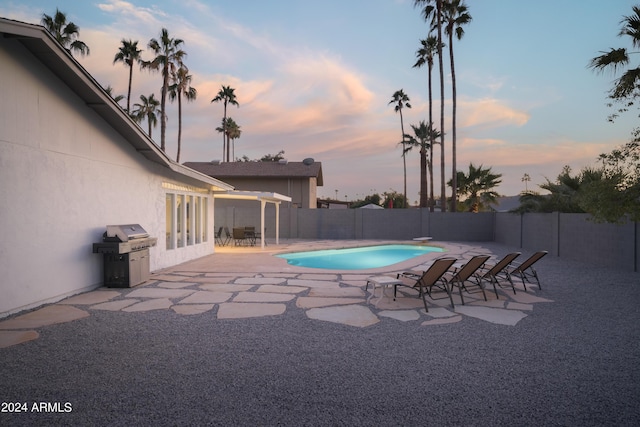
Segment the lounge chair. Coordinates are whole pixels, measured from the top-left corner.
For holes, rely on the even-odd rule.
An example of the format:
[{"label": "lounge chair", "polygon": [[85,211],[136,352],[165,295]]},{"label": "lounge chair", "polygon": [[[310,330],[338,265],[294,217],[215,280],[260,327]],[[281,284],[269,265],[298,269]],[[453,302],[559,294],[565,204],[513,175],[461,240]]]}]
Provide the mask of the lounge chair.
[{"label": "lounge chair", "polygon": [[[481,289],[480,290],[483,294],[485,301],[487,300],[482,282],[477,272],[485,263],[490,257],[489,255],[476,255],[460,268],[456,268],[453,272],[444,275],[443,279],[450,286],[452,291],[454,286],[458,288],[462,304],[464,305],[464,301],[462,291],[464,290],[469,293],[472,293],[467,289],[467,284],[477,286]],[[453,300],[451,299],[452,308],[454,307]]]},{"label": "lounge chair", "polygon": [[410,271],[398,274],[397,277],[403,284],[394,285],[394,301],[397,296],[397,286],[404,286],[415,289],[417,288],[419,293],[418,297],[422,297],[425,309],[428,313],[428,309],[425,295],[431,296],[431,289],[435,286],[446,291],[451,300],[451,294],[449,288],[446,283],[441,281],[442,277],[457,260],[454,258],[437,258],[425,272],[419,273]]},{"label": "lounge chair", "polygon": [[525,292],[526,290],[526,281],[534,285],[533,279],[535,279],[535,283],[541,291],[541,286],[538,275],[536,271],[533,267],[534,264],[543,257],[548,254],[548,251],[538,251],[529,258],[523,262],[519,264],[514,264],[512,268],[506,270],[506,275],[511,276],[515,275],[521,278]]},{"label": "lounge chair", "polygon": [[514,260],[516,258],[522,254],[519,252],[515,252],[507,255],[495,264],[491,265],[485,264],[479,273],[480,280],[488,280],[493,285],[496,296],[499,299],[496,285],[502,287],[497,278],[503,278],[507,279],[511,286],[515,295],[516,292],[515,287],[510,275],[504,273],[509,266]]}]

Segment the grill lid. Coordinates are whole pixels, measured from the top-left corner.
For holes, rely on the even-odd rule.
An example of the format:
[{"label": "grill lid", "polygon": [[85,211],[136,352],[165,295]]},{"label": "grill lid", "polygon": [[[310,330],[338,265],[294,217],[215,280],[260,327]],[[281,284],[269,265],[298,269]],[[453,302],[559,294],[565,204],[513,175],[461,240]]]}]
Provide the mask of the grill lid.
[{"label": "grill lid", "polygon": [[106,238],[112,238],[116,237],[122,242],[149,237],[149,235],[146,231],[141,225],[137,224],[126,224],[124,225],[107,225]]}]

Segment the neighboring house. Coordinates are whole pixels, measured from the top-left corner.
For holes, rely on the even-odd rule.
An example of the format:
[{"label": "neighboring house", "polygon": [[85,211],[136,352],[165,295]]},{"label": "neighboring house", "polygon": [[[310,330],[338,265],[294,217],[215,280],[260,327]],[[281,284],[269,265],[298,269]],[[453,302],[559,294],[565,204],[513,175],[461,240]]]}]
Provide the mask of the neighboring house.
[{"label": "neighboring house", "polygon": [[212,253],[214,249],[214,193],[233,190],[232,186],[170,160],[85,70],[43,27],[0,18],[0,200],[0,317],[98,287],[102,282],[103,256],[92,253],[92,243],[100,241],[107,225],[139,223],[153,236],[158,238],[157,246],[150,249],[150,271],[171,266]]},{"label": "neighboring house", "polygon": [[377,210],[384,209],[383,207],[372,203],[370,203],[366,205],[360,207],[360,209],[370,209]]},{"label": "neighboring house", "polygon": [[317,208],[317,187],[323,185],[322,167],[320,162],[316,162],[311,159],[307,159],[302,162],[288,162],[284,160],[277,162],[221,162],[217,161],[209,162],[186,162],[184,165],[212,177],[228,183],[238,190],[247,190],[273,192],[292,197],[291,206],[302,208]]},{"label": "neighboring house", "polygon": [[329,209],[346,209],[350,208],[351,202],[346,201],[342,201],[327,199],[318,199],[317,202],[317,206],[318,208]]}]

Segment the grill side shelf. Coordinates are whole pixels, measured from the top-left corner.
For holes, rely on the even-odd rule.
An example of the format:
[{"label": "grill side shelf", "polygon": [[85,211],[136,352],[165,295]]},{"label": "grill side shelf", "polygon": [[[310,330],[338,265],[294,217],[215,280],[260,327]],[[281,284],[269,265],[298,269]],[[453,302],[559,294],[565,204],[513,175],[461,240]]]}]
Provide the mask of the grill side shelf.
[{"label": "grill side shelf", "polygon": [[103,243],[93,243],[93,253],[109,253],[122,254],[131,252],[132,250],[130,242],[114,243],[116,242],[107,242]]}]

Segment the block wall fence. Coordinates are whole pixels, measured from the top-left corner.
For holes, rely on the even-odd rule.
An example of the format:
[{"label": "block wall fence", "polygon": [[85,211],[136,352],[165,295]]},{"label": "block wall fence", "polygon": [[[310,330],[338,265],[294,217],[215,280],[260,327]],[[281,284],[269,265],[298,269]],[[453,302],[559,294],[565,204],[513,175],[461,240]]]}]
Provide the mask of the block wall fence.
[{"label": "block wall fence", "polygon": [[[388,209],[380,210],[358,209],[305,209],[280,207],[280,237],[284,239],[352,240],[369,239],[410,240],[415,237],[430,236],[436,241],[484,242],[489,241],[528,251],[547,250],[550,255],[569,260],[585,262],[596,265],[638,272],[640,267],[640,230],[636,221],[619,225],[594,223],[588,214],[540,213],[521,214],[501,213],[451,213],[431,212],[427,209]],[[258,202],[246,207],[230,206],[219,206],[216,201],[215,216],[215,227],[226,226],[259,226],[260,215]],[[275,238],[275,207],[267,205],[265,216],[265,237]]]}]

